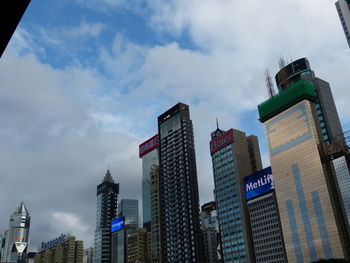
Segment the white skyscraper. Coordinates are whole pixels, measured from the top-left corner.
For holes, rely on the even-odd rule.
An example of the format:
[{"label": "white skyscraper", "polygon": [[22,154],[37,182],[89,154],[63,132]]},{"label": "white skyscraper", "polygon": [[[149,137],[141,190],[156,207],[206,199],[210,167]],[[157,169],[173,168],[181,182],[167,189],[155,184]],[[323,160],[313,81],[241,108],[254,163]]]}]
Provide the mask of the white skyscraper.
[{"label": "white skyscraper", "polygon": [[343,27],[344,32],[349,46],[350,48],[350,0],[338,0],[335,4],[338,12],[341,23]]},{"label": "white skyscraper", "polygon": [[[3,245],[1,257],[1,262],[17,262],[18,259],[22,258],[24,259],[27,251],[28,243],[29,232],[30,222],[30,217],[28,212],[23,202],[22,201],[20,205],[11,216],[9,229],[5,231],[4,235],[5,241]],[[21,258],[20,255],[24,255]]]}]

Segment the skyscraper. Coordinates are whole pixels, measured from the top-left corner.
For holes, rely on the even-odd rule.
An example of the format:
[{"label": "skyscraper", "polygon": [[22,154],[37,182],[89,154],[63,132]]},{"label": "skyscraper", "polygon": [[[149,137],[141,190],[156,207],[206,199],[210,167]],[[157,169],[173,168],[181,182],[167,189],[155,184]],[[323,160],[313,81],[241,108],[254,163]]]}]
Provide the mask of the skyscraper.
[{"label": "skyscraper", "polygon": [[160,205],[159,182],[159,165],[153,165],[151,169],[151,176],[150,174],[151,182],[151,252],[151,263],[158,263],[163,262],[161,256],[161,250],[162,252],[161,243],[161,238],[160,215]]},{"label": "skyscraper", "polygon": [[125,218],[125,225],[134,226],[137,228],[139,227],[139,211],[138,200],[136,199],[122,199],[120,203],[119,202],[119,207],[118,212],[119,210],[119,216],[124,216]]},{"label": "skyscraper", "polygon": [[291,85],[301,80],[306,80],[312,83],[314,91],[316,95],[315,107],[320,128],[320,141],[328,144],[331,143],[343,133],[340,121],[335,104],[329,83],[315,76],[315,73],[311,69],[309,62],[305,57],[292,62],[280,70],[275,77],[278,90],[281,91],[288,89]]},{"label": "skyscraper", "polygon": [[119,190],[119,184],[114,182],[114,181],[109,170],[108,169],[102,182],[102,183],[97,186],[97,210],[96,225],[94,247],[94,263],[111,263],[111,222],[113,218],[117,216],[117,205]]},{"label": "skyscraper", "polygon": [[286,262],[286,258],[281,226],[279,214],[275,192],[271,167],[268,167],[244,178],[244,185],[249,213],[250,223],[254,247],[255,259],[255,263],[280,262]]},{"label": "skyscraper", "polygon": [[162,258],[163,262],[195,262],[199,263],[203,262],[202,253],[202,243],[199,214],[199,202],[197,176],[194,141],[193,130],[188,104],[179,103],[162,114],[158,118],[159,149],[160,163],[159,191],[160,205],[161,238],[162,246]]},{"label": "skyscraper", "polygon": [[335,3],[339,17],[344,31],[349,47],[350,47],[350,1],[348,0],[339,0]]},{"label": "skyscraper", "polygon": [[[315,261],[321,258],[344,258],[349,259],[349,238],[347,226],[341,205],[342,201],[336,189],[337,182],[327,169],[320,155],[320,145],[326,141],[322,129],[322,122],[319,117],[330,109],[322,106],[322,95],[312,82],[299,78],[303,74],[296,74],[297,78],[287,85],[276,95],[258,106],[260,121],[264,123],[272,170],[274,174],[275,189],[280,215],[284,239],[288,261],[298,263]],[[324,122],[328,126],[328,131],[333,131],[332,120]],[[331,144],[333,137],[330,132],[327,136]],[[330,101],[329,105],[335,103]]]},{"label": "skyscraper", "polygon": [[218,128],[211,134],[210,151],[212,157],[214,181],[215,188],[214,192],[218,213],[218,218],[221,235],[222,249],[224,262],[254,262],[254,258],[253,245],[250,230],[249,218],[246,204],[245,193],[243,189],[244,178],[262,168],[259,146],[257,137],[252,135],[247,137],[245,133],[235,129],[231,129],[226,132]]},{"label": "skyscraper", "polygon": [[143,227],[150,231],[151,229],[151,176],[150,178],[152,166],[159,164],[158,157],[158,135],[156,135],[146,141],[139,146],[139,157],[142,158],[142,200],[143,222]]},{"label": "skyscraper", "polygon": [[25,255],[27,251],[29,234],[30,222],[30,216],[23,202],[21,203],[11,216],[9,229],[5,231],[5,239],[4,246],[2,251],[1,262],[17,262],[18,259],[25,260]]}]

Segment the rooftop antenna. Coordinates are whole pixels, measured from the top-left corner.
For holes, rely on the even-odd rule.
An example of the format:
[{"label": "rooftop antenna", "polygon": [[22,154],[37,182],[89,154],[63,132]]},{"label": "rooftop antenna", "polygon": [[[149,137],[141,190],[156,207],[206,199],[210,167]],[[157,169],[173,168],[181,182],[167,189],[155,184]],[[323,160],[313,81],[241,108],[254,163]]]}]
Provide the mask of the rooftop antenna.
[{"label": "rooftop antenna", "polygon": [[109,169],[109,162],[108,164],[108,171]]},{"label": "rooftop antenna", "polygon": [[216,118],[216,121],[217,129],[219,129],[218,118]]},{"label": "rooftop antenna", "polygon": [[285,59],[281,56],[279,59],[279,62],[278,62],[280,69],[284,68],[286,65]]},{"label": "rooftop antenna", "polygon": [[276,95],[276,93],[274,89],[273,84],[271,77],[271,76],[268,69],[266,67],[265,73],[265,77],[266,85],[268,92],[270,98]]}]

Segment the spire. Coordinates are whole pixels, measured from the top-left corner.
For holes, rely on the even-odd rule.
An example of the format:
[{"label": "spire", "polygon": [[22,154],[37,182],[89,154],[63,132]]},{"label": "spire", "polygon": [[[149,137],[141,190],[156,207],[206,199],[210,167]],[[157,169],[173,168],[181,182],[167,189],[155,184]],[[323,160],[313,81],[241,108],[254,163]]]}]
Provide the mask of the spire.
[{"label": "spire", "polygon": [[219,127],[218,118],[216,118],[217,129],[219,129]]},{"label": "spire", "polygon": [[109,165],[108,164],[108,169],[103,180],[103,184],[105,182],[114,183],[114,181],[112,177],[109,169]]},{"label": "spire", "polygon": [[25,206],[24,202],[22,201],[18,208],[15,210],[13,214],[28,215],[29,215],[28,211]]}]

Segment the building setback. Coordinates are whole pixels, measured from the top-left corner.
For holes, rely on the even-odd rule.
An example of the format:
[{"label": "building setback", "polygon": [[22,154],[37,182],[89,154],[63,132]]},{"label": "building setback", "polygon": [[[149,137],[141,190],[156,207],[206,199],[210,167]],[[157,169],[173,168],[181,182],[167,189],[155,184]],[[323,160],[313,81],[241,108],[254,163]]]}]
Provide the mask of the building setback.
[{"label": "building setback", "polygon": [[250,222],[253,241],[254,246],[255,260],[256,263],[282,263],[286,262],[286,258],[283,238],[279,215],[272,174],[271,167],[266,168],[245,178],[245,189]]},{"label": "building setback", "polygon": [[96,228],[95,233],[94,252],[93,256],[94,260],[94,263],[110,263],[112,251],[111,250],[112,245],[111,236],[111,223],[112,219],[116,217],[117,213],[117,205],[119,189],[119,184],[114,182],[114,181],[109,170],[108,169],[102,182],[102,183],[97,186],[97,207]]},{"label": "building setback", "polygon": [[68,234],[62,236],[55,241],[47,242],[46,248],[42,245],[41,251],[37,252],[35,255],[34,263],[83,263],[83,241],[76,241],[75,237]]},{"label": "building setback", "polygon": [[5,231],[4,235],[4,239],[2,240],[1,255],[1,262],[15,262],[19,259],[19,255],[21,255],[21,259],[25,259],[28,245],[30,222],[30,216],[23,202],[21,203],[11,216],[9,229]]},{"label": "building setback", "polygon": [[159,183],[160,205],[160,216],[162,251],[162,260],[167,263],[170,262],[194,262],[203,263],[202,243],[199,214],[199,201],[197,176],[194,141],[192,122],[190,117],[188,104],[179,103],[158,117],[159,150],[160,162],[160,178]]},{"label": "building setback", "polygon": [[245,193],[243,189],[244,178],[262,168],[260,153],[258,144],[258,140],[256,136],[249,136],[247,137],[245,133],[235,129],[231,129],[226,132],[218,128],[211,134],[210,151],[212,158],[214,181],[215,188],[214,192],[218,213],[219,229],[220,227],[223,258],[224,262],[254,262],[254,258],[253,245],[250,230],[249,218],[246,204]]},{"label": "building setback", "polygon": [[350,1],[348,0],[339,0],[335,3],[337,11],[342,25],[349,48],[350,46]]},{"label": "building setback", "polygon": [[[274,174],[275,189],[279,209],[287,257],[288,261],[300,263],[314,261],[319,259],[342,258],[349,259],[348,249],[350,244],[344,214],[340,206],[342,202],[335,187],[337,183],[333,176],[326,168],[320,156],[320,147],[325,141],[317,107],[320,101],[320,95],[313,83],[300,78],[287,86],[276,95],[258,106],[260,118],[265,127],[265,131],[272,169]],[[329,131],[333,128],[330,124]],[[327,139],[333,139],[329,135]]]}]

